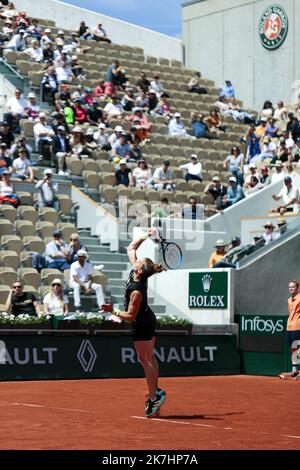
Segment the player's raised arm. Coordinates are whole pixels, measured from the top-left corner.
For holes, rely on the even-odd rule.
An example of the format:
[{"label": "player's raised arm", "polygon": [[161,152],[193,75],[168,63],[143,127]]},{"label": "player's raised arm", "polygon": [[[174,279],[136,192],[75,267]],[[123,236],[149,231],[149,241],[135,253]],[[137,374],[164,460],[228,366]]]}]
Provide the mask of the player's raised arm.
[{"label": "player's raised arm", "polygon": [[157,234],[157,232],[155,228],[149,228],[147,232],[142,233],[137,239],[132,241],[128,247],[127,250],[128,257],[131,264],[133,265],[136,261],[137,260],[136,253],[137,250],[140,246],[149,236],[153,236]]}]

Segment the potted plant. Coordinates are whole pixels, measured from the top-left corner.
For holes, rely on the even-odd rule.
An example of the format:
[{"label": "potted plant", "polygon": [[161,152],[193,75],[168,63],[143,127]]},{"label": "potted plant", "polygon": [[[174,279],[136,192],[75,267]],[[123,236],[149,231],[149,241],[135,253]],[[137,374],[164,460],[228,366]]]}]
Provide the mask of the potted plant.
[{"label": "potted plant", "polygon": [[103,324],[103,317],[92,313],[83,313],[77,315],[77,319],[79,320],[81,328],[89,330],[89,334],[93,335],[101,333],[102,328]]},{"label": "potted plant", "polygon": [[[31,334],[42,334],[42,330],[51,330],[52,326],[49,317],[43,317],[33,316],[26,314],[22,314],[18,316],[15,316],[11,314],[2,313],[0,316],[0,330],[3,329],[7,330],[7,332],[0,333],[1,334],[20,334],[24,335]],[[33,330],[31,331],[25,331],[26,330]],[[23,329],[24,331],[19,331]]]},{"label": "potted plant", "polygon": [[158,335],[190,335],[192,332],[192,328],[193,324],[189,321],[185,319],[177,319],[175,316],[165,315],[157,318],[157,325],[156,330]]}]

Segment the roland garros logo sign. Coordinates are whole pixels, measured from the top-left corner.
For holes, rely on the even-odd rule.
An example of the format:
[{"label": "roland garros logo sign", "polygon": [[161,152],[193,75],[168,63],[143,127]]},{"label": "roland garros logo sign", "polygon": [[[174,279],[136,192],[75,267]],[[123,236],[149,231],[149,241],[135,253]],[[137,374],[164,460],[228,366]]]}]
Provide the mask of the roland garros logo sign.
[{"label": "roland garros logo sign", "polygon": [[264,47],[269,50],[274,50],[280,47],[284,41],[287,35],[288,29],[288,19],[287,15],[285,11],[280,5],[274,5],[267,8],[263,13],[260,19],[259,24],[259,33],[261,42]]}]

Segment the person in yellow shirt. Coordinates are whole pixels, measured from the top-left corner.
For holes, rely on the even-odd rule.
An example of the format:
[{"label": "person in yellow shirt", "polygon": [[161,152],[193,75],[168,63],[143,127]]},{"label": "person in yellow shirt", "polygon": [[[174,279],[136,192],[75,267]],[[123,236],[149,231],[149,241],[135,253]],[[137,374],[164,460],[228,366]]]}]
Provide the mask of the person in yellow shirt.
[{"label": "person in yellow shirt", "polygon": [[213,252],[210,257],[209,262],[208,264],[209,268],[213,268],[216,263],[218,263],[223,260],[223,259],[225,255],[226,254],[225,249],[226,244],[225,244],[224,240],[220,239],[218,240],[217,241],[215,246],[216,250],[216,251]]},{"label": "person in yellow shirt", "polygon": [[289,291],[291,296],[288,300],[288,307],[289,315],[287,323],[287,339],[288,343],[291,348],[292,371],[288,373],[282,373],[278,376],[282,379],[289,379],[291,378],[300,379],[299,367],[300,357],[300,295],[298,291],[299,289],[299,282],[296,280],[291,280],[289,283]]}]

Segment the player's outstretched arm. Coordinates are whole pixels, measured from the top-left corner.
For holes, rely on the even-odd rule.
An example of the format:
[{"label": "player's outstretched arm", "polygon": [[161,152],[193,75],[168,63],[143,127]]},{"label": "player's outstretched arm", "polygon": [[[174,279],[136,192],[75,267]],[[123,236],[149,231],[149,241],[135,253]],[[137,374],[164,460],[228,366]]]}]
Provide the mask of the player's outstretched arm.
[{"label": "player's outstretched arm", "polygon": [[128,257],[131,264],[133,265],[137,259],[136,252],[137,250],[143,242],[144,241],[150,236],[154,236],[157,232],[155,228],[149,228],[147,232],[142,233],[137,239],[132,241],[128,247],[127,250]]}]

